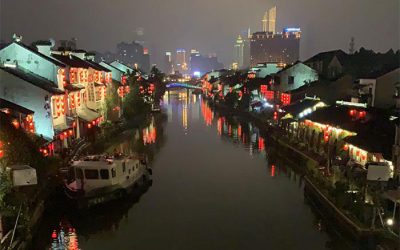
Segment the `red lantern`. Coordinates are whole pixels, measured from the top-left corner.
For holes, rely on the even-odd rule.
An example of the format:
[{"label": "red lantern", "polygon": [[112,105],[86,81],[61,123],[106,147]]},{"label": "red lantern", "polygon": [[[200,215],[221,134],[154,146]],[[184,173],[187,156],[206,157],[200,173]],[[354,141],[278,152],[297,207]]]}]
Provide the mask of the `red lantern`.
[{"label": "red lantern", "polygon": [[93,126],[92,125],[91,123],[88,123],[87,126],[89,129]]},{"label": "red lantern", "polygon": [[275,173],[275,165],[272,165],[271,168],[271,177],[274,177]]},{"label": "red lantern", "polygon": [[329,135],[326,134],[324,137],[324,141],[327,142],[329,141]]},{"label": "red lantern", "polygon": [[60,140],[64,140],[64,135],[62,134],[59,135]]},{"label": "red lantern", "polygon": [[4,156],[4,151],[0,149],[0,158],[3,158]]},{"label": "red lantern", "polygon": [[73,130],[69,130],[68,132],[71,137],[73,134]]},{"label": "red lantern", "polygon": [[349,147],[348,144],[345,144],[343,148],[344,151],[348,151]]}]

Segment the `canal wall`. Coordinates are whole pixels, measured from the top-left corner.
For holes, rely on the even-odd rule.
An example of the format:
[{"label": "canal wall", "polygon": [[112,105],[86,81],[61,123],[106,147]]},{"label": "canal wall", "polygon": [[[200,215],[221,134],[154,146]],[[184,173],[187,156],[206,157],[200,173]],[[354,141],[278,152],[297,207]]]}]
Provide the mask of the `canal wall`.
[{"label": "canal wall", "polygon": [[[333,226],[339,234],[355,244],[358,249],[375,249],[382,230],[375,230],[359,225],[348,216],[333,203],[320,189],[312,179],[313,174],[321,164],[320,160],[313,157],[294,146],[290,145],[285,134],[279,129],[269,124],[267,121],[256,115],[246,111],[235,111],[224,105],[213,105],[216,109],[224,114],[240,116],[253,122],[260,130],[263,133],[274,142],[274,153],[282,157],[294,166],[296,166],[296,170],[305,176],[304,196],[307,200],[318,213],[318,214]],[[290,158],[286,157],[290,154]]]}]

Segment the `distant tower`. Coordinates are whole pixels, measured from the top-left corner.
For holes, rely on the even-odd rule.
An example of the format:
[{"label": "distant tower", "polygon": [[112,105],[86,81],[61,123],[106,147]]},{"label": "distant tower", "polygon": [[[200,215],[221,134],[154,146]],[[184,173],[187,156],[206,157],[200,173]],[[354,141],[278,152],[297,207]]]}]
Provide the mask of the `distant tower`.
[{"label": "distant tower", "polygon": [[262,22],[262,28],[263,26],[262,30],[263,32],[267,32],[268,26],[268,11],[266,11],[263,17]]},{"label": "distant tower", "polygon": [[349,54],[354,54],[355,48],[355,44],[354,37],[351,37],[349,48]]},{"label": "distant tower", "polygon": [[274,6],[265,12],[265,13],[262,20],[263,32],[270,32],[275,33],[276,29],[276,6]]},{"label": "distant tower", "polygon": [[268,14],[268,31],[273,33],[274,34],[275,34],[276,28],[276,6],[272,7],[274,8],[269,9]]},{"label": "distant tower", "polygon": [[235,51],[234,58],[236,64],[237,62],[238,67],[241,68],[243,67],[244,63],[244,41],[240,35],[239,35],[234,46],[235,47]]}]

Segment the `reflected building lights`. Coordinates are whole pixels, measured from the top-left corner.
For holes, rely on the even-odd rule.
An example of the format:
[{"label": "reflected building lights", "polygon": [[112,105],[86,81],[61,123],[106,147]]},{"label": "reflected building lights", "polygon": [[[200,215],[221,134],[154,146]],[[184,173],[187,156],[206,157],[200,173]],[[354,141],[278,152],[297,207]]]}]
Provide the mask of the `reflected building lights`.
[{"label": "reflected building lights", "polygon": [[188,109],[186,104],[183,105],[182,120],[182,125],[184,129],[186,135],[187,132],[188,126],[188,117],[187,112],[188,114]]},{"label": "reflected building lights", "polygon": [[157,135],[154,121],[154,117],[152,117],[152,120],[150,124],[146,129],[145,127],[142,131],[143,135],[143,141],[144,145],[153,144],[157,141],[156,140]]}]

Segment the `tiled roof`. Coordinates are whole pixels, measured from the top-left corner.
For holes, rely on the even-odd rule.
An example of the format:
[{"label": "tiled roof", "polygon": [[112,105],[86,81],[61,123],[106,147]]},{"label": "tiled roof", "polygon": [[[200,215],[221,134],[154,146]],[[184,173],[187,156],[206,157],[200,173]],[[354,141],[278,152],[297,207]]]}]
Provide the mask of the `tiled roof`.
[{"label": "tiled roof", "polygon": [[341,50],[334,50],[332,51],[328,51],[319,53],[308,59],[303,63],[307,63],[315,61],[321,61],[330,62],[335,55],[341,63],[344,64],[345,64],[349,57],[349,55],[343,51]]},{"label": "tiled roof", "polygon": [[107,68],[94,61],[86,60],[86,62],[88,62],[91,66],[94,69],[100,71],[110,72],[112,71]]},{"label": "tiled roof", "polygon": [[61,90],[54,84],[54,83],[46,79],[31,72],[18,68],[17,68],[0,67],[0,70],[2,70],[11,74],[17,77],[34,85],[47,91],[50,93],[57,94],[61,94],[65,92]]},{"label": "tiled roof", "polygon": [[78,68],[86,68],[93,67],[88,62],[79,58],[75,56],[71,55],[71,57],[69,56],[54,54],[51,56],[58,60],[71,67]]},{"label": "tiled roof", "polygon": [[108,63],[104,61],[101,62],[105,64],[108,66],[104,66],[100,64],[101,66],[106,67],[113,68],[111,69],[117,70],[123,74],[125,73],[125,72]]}]

